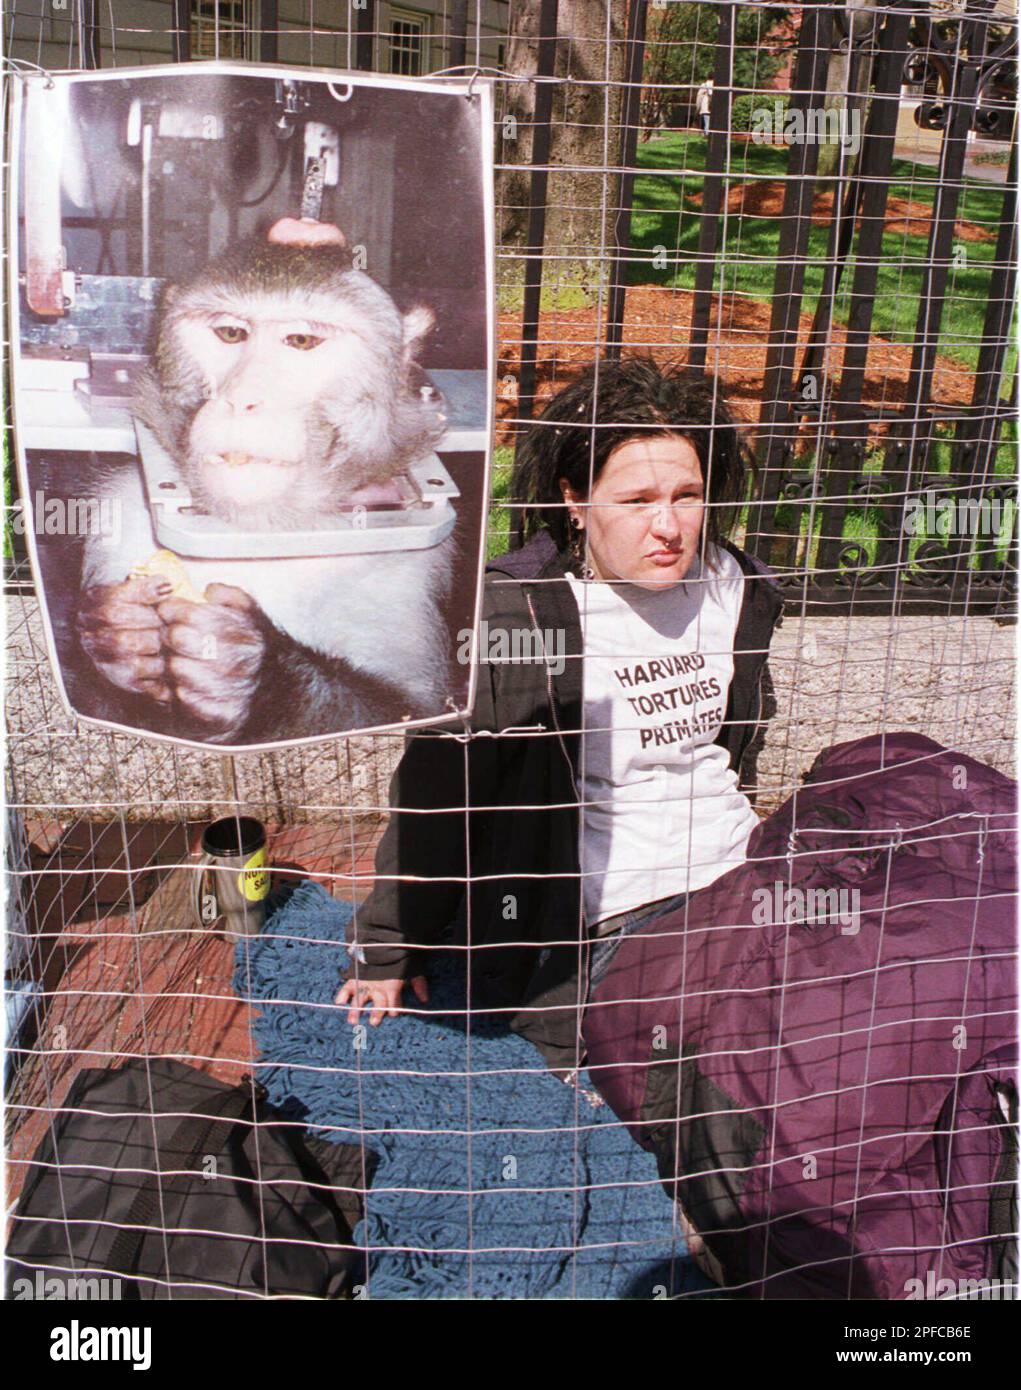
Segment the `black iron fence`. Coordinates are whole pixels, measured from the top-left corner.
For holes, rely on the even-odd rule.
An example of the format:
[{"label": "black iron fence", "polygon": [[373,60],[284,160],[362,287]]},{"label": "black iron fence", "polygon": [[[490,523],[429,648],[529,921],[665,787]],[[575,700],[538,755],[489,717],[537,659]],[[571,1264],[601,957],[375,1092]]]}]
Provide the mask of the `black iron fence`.
[{"label": "black iron fence", "polygon": [[[794,12],[795,50],[784,104],[793,130],[811,131],[813,118],[832,105],[831,56],[843,55],[842,119],[862,133],[853,152],[841,147],[835,166],[823,172],[818,139],[793,139],[787,153],[756,436],[760,470],[743,537],[746,547],[779,570],[783,584],[806,612],[977,614],[1011,617],[1016,599],[1016,357],[1012,345],[1017,249],[1016,21],[1010,6],[979,0],[940,5],[899,0],[867,9],[811,3]],[[899,126],[911,106],[917,127],[942,133],[931,167],[932,202],[924,257],[911,266],[918,282],[906,383],[874,400],[864,389],[878,339],[874,322]],[[997,137],[1010,152],[991,263],[987,264],[984,317],[968,396],[940,402],[933,389],[952,273],[960,263],[955,230],[967,186],[966,157],[973,137]],[[733,143],[735,4],[707,4],[702,42],[715,45],[714,85],[704,169],[690,328],[676,343],[692,366],[707,367],[722,268],[728,260],[724,203],[736,180]],[[620,354],[635,270],[632,217],[641,130],[641,99],[649,4],[629,5],[618,162],[619,178],[603,340],[606,355]],[[525,289],[521,335],[520,420],[528,420],[535,404],[551,85],[556,63],[557,0],[543,0]],[[821,189],[833,198],[825,253],[809,251],[815,199]],[[805,332],[806,270],[822,274],[809,330]],[[843,298],[846,324],[834,333],[837,298]],[[764,107],[780,93],[761,91]]]}]

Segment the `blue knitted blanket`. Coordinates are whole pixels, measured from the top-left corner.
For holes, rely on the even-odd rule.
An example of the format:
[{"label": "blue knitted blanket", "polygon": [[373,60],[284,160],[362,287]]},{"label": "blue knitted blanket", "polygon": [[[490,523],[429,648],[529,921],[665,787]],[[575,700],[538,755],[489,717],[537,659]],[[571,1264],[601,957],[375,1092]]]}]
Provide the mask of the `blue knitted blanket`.
[{"label": "blue knitted blanket", "polygon": [[539,1053],[495,1016],[473,1016],[470,1034],[465,1029],[463,958],[440,952],[430,963],[430,1002],[424,1012],[356,1030],[331,1002],[349,962],[343,939],[353,909],[308,881],[273,915],[261,936],[238,944],[234,988],[255,1007],[254,1037],[261,1060],[256,1072],[272,1103],[306,1120],[312,1136],[369,1146],[379,1158],[355,1242],[369,1251],[368,1297],[583,1298],[662,1297],[710,1288],[688,1256],[651,1156],[637,1147],[606,1106],[594,1106],[584,1093],[591,1086],[583,1072],[580,1090],[566,1085],[547,1071]]}]

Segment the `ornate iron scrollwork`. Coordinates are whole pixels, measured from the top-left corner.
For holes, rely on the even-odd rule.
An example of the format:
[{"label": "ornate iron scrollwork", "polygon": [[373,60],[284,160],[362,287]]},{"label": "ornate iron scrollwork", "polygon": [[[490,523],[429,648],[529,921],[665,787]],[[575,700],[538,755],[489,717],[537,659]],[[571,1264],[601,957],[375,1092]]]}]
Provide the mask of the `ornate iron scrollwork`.
[{"label": "ornate iron scrollwork", "polygon": [[949,562],[950,558],[948,548],[938,540],[929,539],[922,542],[915,553],[912,564],[903,571],[902,576],[904,582],[909,585],[924,587],[928,589],[946,586],[949,582],[950,576],[948,563],[941,569],[935,567],[938,562]]},{"label": "ornate iron scrollwork", "polygon": [[811,500],[815,486],[814,474],[806,475],[802,472],[798,474],[788,475],[781,480],[779,493],[780,499],[786,502],[795,502]]},{"label": "ornate iron scrollwork", "polygon": [[891,479],[882,474],[876,473],[862,474],[851,482],[851,495],[869,505],[884,506],[886,497],[893,489],[893,483]]},{"label": "ornate iron scrollwork", "polygon": [[839,570],[835,581],[842,586],[862,587],[881,583],[883,576],[879,569],[873,567],[866,547],[861,542],[849,542],[841,546],[838,555]]},{"label": "ornate iron scrollwork", "polygon": [[1017,99],[1018,34],[1012,15],[995,15],[996,0],[930,0],[926,3],[911,6],[916,11],[909,35],[910,51],[904,64],[904,82],[924,88],[924,96],[915,114],[916,123],[928,129],[943,129],[948,118],[947,100],[953,92],[955,68],[964,63],[978,69],[972,128],[983,135],[1009,134]]},{"label": "ornate iron scrollwork", "polygon": [[834,25],[837,37],[837,44],[841,49],[861,48],[871,44],[874,40],[885,10],[881,6],[853,0],[849,0],[845,8],[836,10],[834,17]]}]

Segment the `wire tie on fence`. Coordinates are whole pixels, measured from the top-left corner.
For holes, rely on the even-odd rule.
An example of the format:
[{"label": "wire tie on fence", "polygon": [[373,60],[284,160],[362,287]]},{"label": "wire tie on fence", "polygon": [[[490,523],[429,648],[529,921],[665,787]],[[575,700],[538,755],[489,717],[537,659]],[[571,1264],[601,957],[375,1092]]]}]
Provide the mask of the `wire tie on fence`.
[{"label": "wire tie on fence", "polygon": [[470,101],[474,95],[474,90],[476,81],[481,75],[481,69],[477,66],[472,73],[470,78],[468,90],[465,98]]},{"label": "wire tie on fence", "polygon": [[346,85],[346,95],[340,95],[332,82],[327,82],[327,87],[332,97],[339,102],[344,103],[348,102],[352,98],[354,90],[354,84],[349,81]]},{"label": "wire tie on fence", "polygon": [[985,847],[988,836],[989,826],[988,817],[983,817],[979,829],[979,837],[977,853],[977,858],[979,863],[984,863]]}]

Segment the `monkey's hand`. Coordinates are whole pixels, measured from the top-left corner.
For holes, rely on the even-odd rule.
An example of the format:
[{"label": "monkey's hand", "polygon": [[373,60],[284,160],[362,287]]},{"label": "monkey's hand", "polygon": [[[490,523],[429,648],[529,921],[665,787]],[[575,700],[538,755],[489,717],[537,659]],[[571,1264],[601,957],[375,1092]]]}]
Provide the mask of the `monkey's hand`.
[{"label": "monkey's hand", "polygon": [[257,604],[245,591],[233,586],[216,583],[207,585],[201,605],[182,598],[166,598],[159,605],[159,616],[165,625],[163,638],[168,680],[181,707],[205,726],[207,736],[228,739],[244,726],[257,686],[266,648],[265,627],[267,622]]},{"label": "monkey's hand", "polygon": [[77,631],[83,648],[100,672],[118,688],[134,693],[148,695],[159,703],[168,704],[173,699],[162,648],[162,624],[157,605],[170,593],[171,585],[164,577],[130,578],[123,583],[91,586],[82,591],[76,622]]}]

